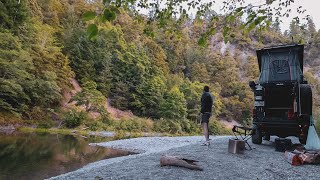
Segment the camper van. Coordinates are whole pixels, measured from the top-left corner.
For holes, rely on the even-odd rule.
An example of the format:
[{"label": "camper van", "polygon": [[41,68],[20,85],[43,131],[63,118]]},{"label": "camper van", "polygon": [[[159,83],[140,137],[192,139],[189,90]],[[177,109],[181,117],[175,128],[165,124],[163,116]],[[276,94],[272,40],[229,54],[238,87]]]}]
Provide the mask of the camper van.
[{"label": "camper van", "polygon": [[308,128],[310,123],[310,117],[312,114],[312,92],[311,87],[304,78],[303,73],[303,61],[304,45],[294,44],[296,45],[284,45],[260,49],[256,51],[259,66],[260,74],[259,78],[257,82],[251,81],[248,83],[254,94],[253,121],[253,131],[252,142],[255,144],[262,144],[262,137],[266,140],[270,140],[270,136],[273,135],[280,137],[294,136],[298,137],[301,143],[305,144],[308,132]]}]

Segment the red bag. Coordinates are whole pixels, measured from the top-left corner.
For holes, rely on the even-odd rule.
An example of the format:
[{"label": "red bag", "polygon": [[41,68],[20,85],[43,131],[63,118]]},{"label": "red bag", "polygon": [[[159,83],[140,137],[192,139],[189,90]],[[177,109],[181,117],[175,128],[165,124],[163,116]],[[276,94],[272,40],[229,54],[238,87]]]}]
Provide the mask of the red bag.
[{"label": "red bag", "polygon": [[290,152],[289,151],[285,151],[285,156],[288,162],[292,165],[296,166],[303,165],[304,161],[303,160],[299,155],[300,155],[300,153]]}]

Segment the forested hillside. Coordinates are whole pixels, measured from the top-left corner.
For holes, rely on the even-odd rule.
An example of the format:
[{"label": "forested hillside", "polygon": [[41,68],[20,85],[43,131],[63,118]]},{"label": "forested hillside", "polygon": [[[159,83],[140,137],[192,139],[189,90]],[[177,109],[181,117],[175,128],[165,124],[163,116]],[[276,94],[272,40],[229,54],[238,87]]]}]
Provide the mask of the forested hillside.
[{"label": "forested hillside", "polygon": [[[1,123],[9,122],[13,116],[23,119],[27,122],[50,122],[54,116],[61,120],[73,117],[78,117],[81,112],[68,108],[61,108],[65,93],[72,91],[71,79],[75,78],[83,89],[70,100],[76,100],[77,104],[85,107],[82,113],[95,112],[99,113],[101,122],[108,124],[110,117],[105,108],[107,98],[113,107],[122,110],[129,110],[136,116],[158,120],[176,121],[189,119],[194,121],[199,111],[200,99],[204,85],[209,85],[213,94],[216,98],[214,105],[214,120],[235,120],[243,124],[250,124],[252,114],[253,94],[248,85],[248,80],[257,80],[259,71],[254,49],[286,43],[306,43],[305,60],[305,75],[314,88],[314,110],[318,117],[320,102],[320,85],[318,80],[320,60],[320,30],[316,29],[311,18],[303,30],[294,20],[290,25],[290,29],[282,33],[278,22],[271,23],[264,31],[253,30],[248,34],[239,29],[244,23],[238,18],[228,26],[232,26],[229,42],[225,44],[223,34],[224,16],[211,12],[204,18],[187,18],[177,24],[176,18],[168,19],[165,26],[161,26],[160,20],[152,19],[152,15],[136,15],[128,9],[119,9],[119,13],[113,21],[107,21],[99,25],[99,35],[92,39],[88,38],[87,28],[91,21],[83,21],[83,14],[88,11],[99,11],[102,5],[100,1],[68,0],[0,0],[0,103]],[[216,34],[210,37],[208,42],[202,42],[203,35],[213,19],[217,19],[215,23],[222,24],[216,30]],[[73,127],[80,124],[70,122],[67,127]]]}]

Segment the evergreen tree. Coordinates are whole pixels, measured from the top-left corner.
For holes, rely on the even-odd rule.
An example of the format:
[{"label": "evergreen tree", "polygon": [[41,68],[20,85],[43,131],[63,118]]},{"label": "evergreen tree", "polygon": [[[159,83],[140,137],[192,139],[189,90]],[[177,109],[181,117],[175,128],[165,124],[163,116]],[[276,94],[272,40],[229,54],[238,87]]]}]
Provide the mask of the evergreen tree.
[{"label": "evergreen tree", "polygon": [[183,119],[185,118],[187,114],[186,101],[184,97],[184,95],[179,89],[177,86],[175,86],[168,92],[164,95],[164,99],[160,106],[160,110],[159,111],[160,115],[164,118],[176,120],[179,119]]},{"label": "evergreen tree", "polygon": [[30,98],[27,93],[26,86],[29,87],[33,77],[29,72],[32,68],[32,62],[28,52],[24,51],[22,47],[21,43],[18,38],[14,36],[10,33],[4,33],[0,32],[0,108],[2,111],[6,111],[19,113],[27,110],[29,101],[30,103]]},{"label": "evergreen tree", "polygon": [[27,17],[28,10],[26,6],[26,1],[8,0],[0,0],[0,31],[2,31],[5,29],[10,29],[10,31],[16,34],[18,33],[19,29],[19,27],[23,26],[28,16]]},{"label": "evergreen tree", "polygon": [[317,33],[315,25],[312,19],[313,18],[309,18],[308,20],[307,27],[307,36],[306,34],[307,43],[311,43],[314,42],[315,37]]},{"label": "evergreen tree", "polygon": [[289,33],[288,35],[290,40],[291,38],[293,42],[298,43],[302,43],[303,39],[303,33],[297,22],[298,21],[292,20],[289,27]]},{"label": "evergreen tree", "polygon": [[97,85],[95,82],[91,81],[86,81],[88,82],[83,83],[83,87],[81,92],[77,93],[77,95],[73,97],[73,101],[74,99],[77,103],[77,105],[84,105],[86,109],[86,111],[93,111],[100,112],[104,107],[106,103],[106,99],[101,92],[97,90]]}]

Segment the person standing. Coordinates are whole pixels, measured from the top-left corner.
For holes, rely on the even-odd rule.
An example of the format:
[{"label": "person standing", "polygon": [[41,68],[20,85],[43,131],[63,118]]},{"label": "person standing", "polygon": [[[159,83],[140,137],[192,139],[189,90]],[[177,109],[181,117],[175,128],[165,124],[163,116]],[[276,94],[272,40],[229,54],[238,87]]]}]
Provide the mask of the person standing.
[{"label": "person standing", "polygon": [[214,100],[214,98],[209,91],[209,87],[208,86],[204,86],[204,91],[201,97],[201,112],[200,110],[201,116],[201,123],[203,130],[205,138],[205,142],[201,145],[205,146],[209,146],[210,145],[209,136],[208,126],[209,120],[212,114],[212,108]]}]

